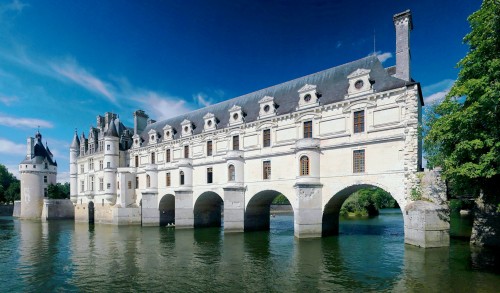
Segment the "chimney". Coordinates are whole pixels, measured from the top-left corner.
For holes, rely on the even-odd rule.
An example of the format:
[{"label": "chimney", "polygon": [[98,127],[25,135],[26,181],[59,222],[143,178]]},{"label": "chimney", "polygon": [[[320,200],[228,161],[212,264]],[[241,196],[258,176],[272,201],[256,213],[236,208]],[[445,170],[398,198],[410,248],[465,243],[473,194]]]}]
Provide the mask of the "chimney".
[{"label": "chimney", "polygon": [[395,27],[396,35],[396,72],[394,76],[403,80],[410,81],[410,61],[411,57],[410,50],[410,32],[413,28],[412,19],[410,10],[406,10],[406,11],[396,14],[393,17]]},{"label": "chimney", "polygon": [[27,140],[27,159],[31,159],[34,155],[34,138],[32,137],[28,137]]},{"label": "chimney", "polygon": [[147,122],[149,117],[143,110],[138,110],[133,113],[134,119],[134,135],[136,134],[140,134],[145,128],[147,126]]}]

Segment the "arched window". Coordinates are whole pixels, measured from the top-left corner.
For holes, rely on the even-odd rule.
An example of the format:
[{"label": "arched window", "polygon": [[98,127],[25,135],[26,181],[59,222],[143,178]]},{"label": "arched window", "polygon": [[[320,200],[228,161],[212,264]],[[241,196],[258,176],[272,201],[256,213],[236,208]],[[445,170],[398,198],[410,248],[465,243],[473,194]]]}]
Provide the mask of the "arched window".
[{"label": "arched window", "polygon": [[151,184],[150,179],[150,175],[147,175],[146,178],[146,185],[148,189],[150,186],[150,182]]},{"label": "arched window", "polygon": [[300,176],[308,176],[309,174],[309,158],[306,156],[302,156],[300,159]]},{"label": "arched window", "polygon": [[180,171],[180,185],[184,185],[184,172],[182,171]]},{"label": "arched window", "polygon": [[235,181],[235,169],[234,165],[229,165],[228,170],[228,181]]},{"label": "arched window", "polygon": [[155,153],[153,153],[155,152],[151,153],[151,164],[155,164]]}]

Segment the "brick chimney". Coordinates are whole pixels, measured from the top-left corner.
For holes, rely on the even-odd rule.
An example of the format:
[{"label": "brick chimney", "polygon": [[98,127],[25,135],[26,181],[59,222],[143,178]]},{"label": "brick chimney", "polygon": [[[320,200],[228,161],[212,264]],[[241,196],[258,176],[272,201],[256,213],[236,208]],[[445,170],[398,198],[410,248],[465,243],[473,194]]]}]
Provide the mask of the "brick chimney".
[{"label": "brick chimney", "polygon": [[395,27],[396,35],[396,72],[394,76],[401,79],[408,81],[411,79],[410,72],[410,62],[411,58],[410,49],[410,32],[413,28],[411,12],[410,10],[406,10],[406,11],[396,14],[393,17]]}]

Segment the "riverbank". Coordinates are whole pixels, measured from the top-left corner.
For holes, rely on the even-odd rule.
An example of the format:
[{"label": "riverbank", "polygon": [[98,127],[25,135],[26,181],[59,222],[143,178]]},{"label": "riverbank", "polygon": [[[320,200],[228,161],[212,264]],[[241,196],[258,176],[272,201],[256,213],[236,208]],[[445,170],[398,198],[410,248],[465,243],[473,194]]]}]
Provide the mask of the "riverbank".
[{"label": "riverbank", "polygon": [[270,213],[273,214],[280,214],[293,213],[293,209],[291,205],[271,205],[270,208]]}]

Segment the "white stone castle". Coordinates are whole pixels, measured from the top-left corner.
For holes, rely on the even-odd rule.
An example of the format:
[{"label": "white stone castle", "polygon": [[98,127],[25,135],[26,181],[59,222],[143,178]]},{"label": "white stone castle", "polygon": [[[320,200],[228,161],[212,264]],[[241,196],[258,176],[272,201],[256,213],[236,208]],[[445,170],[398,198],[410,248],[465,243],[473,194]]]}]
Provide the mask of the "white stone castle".
[{"label": "white stone castle", "polygon": [[384,68],[376,56],[371,56],[238,97],[163,121],[148,120],[148,115],[140,110],[134,112],[134,127],[126,127],[113,112],[97,117],[97,126],[91,128],[87,137],[75,135],[70,150],[71,199],[75,206],[75,221],[150,226],[175,224],[175,228],[187,228],[224,225],[224,232],[239,232],[269,228],[271,202],[280,193],[288,197],[294,212],[295,237],[318,237],[337,233],[340,208],[345,199],[356,190],[367,187],[380,187],[393,195],[404,213],[406,241],[411,233],[405,208],[411,202],[410,195],[417,183],[416,174],[421,168],[421,144],[418,133],[423,101],[420,84],[411,79],[409,38],[413,20],[409,10],[394,16],[396,36],[396,67]]}]

